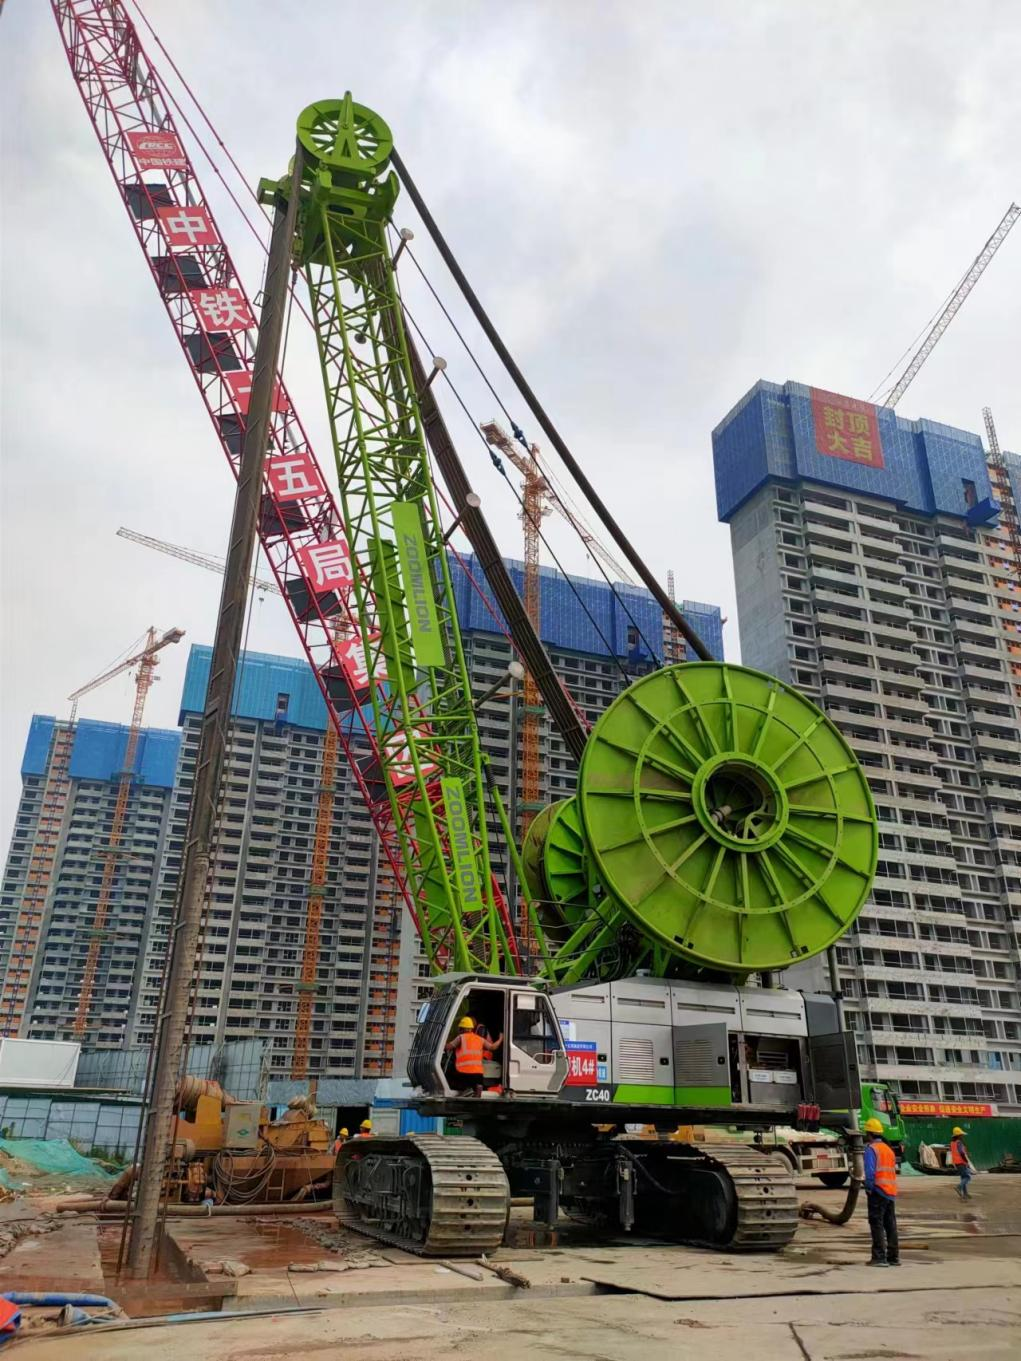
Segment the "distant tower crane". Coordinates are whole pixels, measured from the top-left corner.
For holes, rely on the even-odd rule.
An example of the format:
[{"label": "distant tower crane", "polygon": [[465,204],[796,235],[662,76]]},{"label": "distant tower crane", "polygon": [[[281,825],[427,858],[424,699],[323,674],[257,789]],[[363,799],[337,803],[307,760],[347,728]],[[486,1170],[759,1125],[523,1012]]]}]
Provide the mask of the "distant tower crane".
[{"label": "distant tower crane", "polygon": [[[554,504],[551,488],[538,463],[538,447],[533,444],[528,454],[494,421],[490,421],[480,427],[490,445],[499,449],[523,476],[521,521],[524,529],[524,602],[527,615],[538,633],[541,626],[541,589],[539,551],[542,519],[549,513]],[[540,730],[543,708],[539,691],[531,672],[526,670],[523,686],[522,760],[522,796],[523,802],[520,832],[523,836],[541,805]]]},{"label": "distant tower crane", "polygon": [[1021,215],[1021,206],[1012,202],[997,227],[967,271],[903,372],[884,398],[883,405],[892,409],[904,394],[1000,247]]},{"label": "distant tower crane", "polygon": [[[299,1080],[308,1078],[311,1026],[317,983],[323,904],[327,883],[329,846],[332,833],[339,746],[336,728],[327,721],[324,737],[321,778],[312,851],[312,862],[307,891],[308,895],[300,980],[297,984],[297,1009],[291,1069],[291,1078]],[[221,558],[121,527],[117,532],[118,536],[223,576],[224,563]],[[253,575],[250,583],[257,590],[278,595],[282,593],[276,583]],[[340,641],[339,631],[334,627],[334,643]]]},{"label": "distant tower crane", "polygon": [[82,1038],[87,1027],[100,951],[111,900],[129,799],[135,773],[134,769],[146,697],[154,681],[159,651],[167,645],[179,642],[184,635],[182,629],[170,629],[160,637],[153,626],[147,631],[145,648],[78,689],[69,698],[72,704],[72,722],[80,698],[116,676],[137,665],[134,707],[125,749],[107,847],[103,854],[104,860],[102,876],[93,919],[77,1008],[72,1029],[76,1038]]},{"label": "distant tower crane", "polygon": [[[121,526],[117,531],[117,536],[216,573],[222,576],[225,564],[223,559],[215,555],[188,548],[155,538]],[[254,575],[250,578],[253,589],[262,592],[283,595],[277,583]]]}]

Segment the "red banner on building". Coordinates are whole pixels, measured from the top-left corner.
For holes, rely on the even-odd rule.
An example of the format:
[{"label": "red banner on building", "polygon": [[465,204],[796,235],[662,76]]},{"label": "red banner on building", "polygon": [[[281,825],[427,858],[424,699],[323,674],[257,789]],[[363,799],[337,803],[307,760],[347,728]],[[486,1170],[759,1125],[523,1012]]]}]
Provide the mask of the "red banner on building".
[{"label": "red banner on building", "polygon": [[141,132],[127,132],[126,136],[132,156],[139,170],[156,169],[186,169],[188,163],[182,147],[176,135],[168,132],[161,132],[139,131]]},{"label": "red banner on building", "polygon": [[921,1116],[941,1118],[975,1118],[996,1116],[996,1109],[992,1104],[961,1102],[954,1103],[918,1101],[899,1099],[898,1103],[901,1115]]},{"label": "red banner on building", "polygon": [[811,394],[815,440],[818,451],[825,455],[879,469],[885,467],[875,405],[822,390],[811,388]]}]

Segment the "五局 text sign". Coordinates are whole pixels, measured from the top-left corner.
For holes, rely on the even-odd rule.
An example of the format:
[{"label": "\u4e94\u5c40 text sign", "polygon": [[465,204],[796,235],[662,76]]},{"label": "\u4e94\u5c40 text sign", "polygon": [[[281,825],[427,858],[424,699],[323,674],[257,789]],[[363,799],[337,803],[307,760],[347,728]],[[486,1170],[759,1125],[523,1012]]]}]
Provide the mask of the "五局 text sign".
[{"label": "\u4e94\u5c40 text sign", "polygon": [[869,403],[822,390],[811,388],[811,396],[815,441],[817,449],[821,454],[878,469],[885,467],[875,406]]}]

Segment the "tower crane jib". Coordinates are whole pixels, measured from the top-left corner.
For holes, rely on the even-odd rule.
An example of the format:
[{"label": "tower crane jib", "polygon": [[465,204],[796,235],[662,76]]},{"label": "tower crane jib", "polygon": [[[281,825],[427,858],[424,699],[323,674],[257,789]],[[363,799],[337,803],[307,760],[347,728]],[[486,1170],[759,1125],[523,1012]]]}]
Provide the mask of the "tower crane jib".
[{"label": "tower crane jib", "polygon": [[1021,215],[1021,206],[1012,202],[1000,222],[963,277],[940,314],[911,358],[905,370],[889,391],[883,402],[886,407],[895,407],[918,373],[990,263]]}]

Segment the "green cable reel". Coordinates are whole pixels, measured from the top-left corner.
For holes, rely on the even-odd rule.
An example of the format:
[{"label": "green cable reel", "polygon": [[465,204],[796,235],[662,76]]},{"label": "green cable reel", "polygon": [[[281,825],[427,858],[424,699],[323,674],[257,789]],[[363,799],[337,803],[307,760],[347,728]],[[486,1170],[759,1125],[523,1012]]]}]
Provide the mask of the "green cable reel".
[{"label": "green cable reel", "polygon": [[614,701],[594,726],[580,767],[577,802],[585,840],[596,874],[633,924],[650,940],[700,966],[737,975],[783,968],[823,951],[847,931],[868,896],[877,862],[878,836],[874,804],[861,766],[837,728],[811,701],[790,686],[757,671],[716,661],[669,666],[636,681]]},{"label": "green cable reel", "polygon": [[569,798],[551,806],[542,854],[542,866],[549,897],[564,920],[569,923],[575,924],[588,910],[592,895],[587,850],[576,798]]}]

